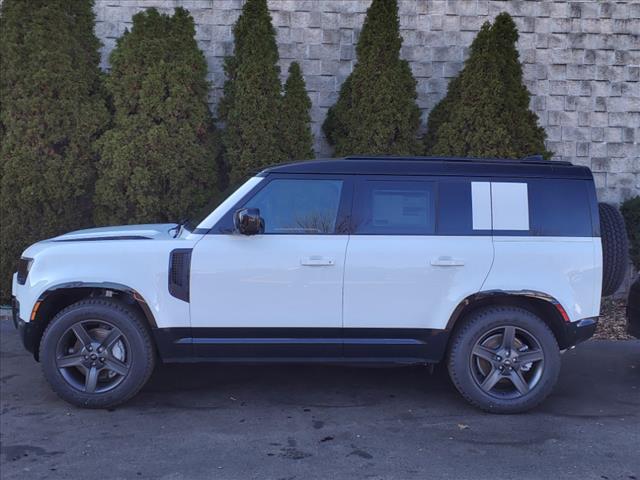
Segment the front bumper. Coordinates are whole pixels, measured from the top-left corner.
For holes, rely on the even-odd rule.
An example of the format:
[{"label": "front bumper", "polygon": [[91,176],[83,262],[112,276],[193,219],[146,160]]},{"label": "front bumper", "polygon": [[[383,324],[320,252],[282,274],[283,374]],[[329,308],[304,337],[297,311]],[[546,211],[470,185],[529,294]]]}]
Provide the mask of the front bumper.
[{"label": "front bumper", "polygon": [[594,317],[592,318],[586,318],[578,321],[565,324],[565,340],[566,348],[574,347],[574,346],[587,340],[593,336],[596,330],[598,321],[598,317]]},{"label": "front bumper", "polygon": [[12,318],[14,325],[18,332],[25,349],[37,357],[37,350],[39,346],[40,331],[33,322],[26,322],[19,317],[19,303],[14,296],[12,299]]}]

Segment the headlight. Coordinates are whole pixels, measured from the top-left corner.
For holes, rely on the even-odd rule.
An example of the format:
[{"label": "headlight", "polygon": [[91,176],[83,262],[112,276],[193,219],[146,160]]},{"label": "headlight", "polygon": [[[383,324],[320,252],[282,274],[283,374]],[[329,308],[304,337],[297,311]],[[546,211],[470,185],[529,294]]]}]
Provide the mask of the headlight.
[{"label": "headlight", "polygon": [[33,259],[24,257],[21,257],[18,263],[17,280],[19,284],[24,285],[26,281],[28,274],[33,263]]}]

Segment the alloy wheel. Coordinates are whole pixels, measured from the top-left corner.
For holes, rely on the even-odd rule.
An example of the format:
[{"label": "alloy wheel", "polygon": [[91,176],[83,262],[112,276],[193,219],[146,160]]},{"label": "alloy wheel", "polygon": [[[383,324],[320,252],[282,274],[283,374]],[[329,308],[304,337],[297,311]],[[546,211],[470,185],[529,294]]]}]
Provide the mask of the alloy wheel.
[{"label": "alloy wheel", "polygon": [[130,348],[127,340],[122,331],[111,323],[100,320],[84,320],[76,323],[66,330],[57,343],[56,352],[56,367],[66,382],[74,388],[85,393],[104,393],[113,389],[125,379],[131,369],[131,361]]},{"label": "alloy wheel", "polygon": [[539,383],[544,367],[544,353],[537,339],[525,329],[511,325],[506,325],[491,330],[480,337],[473,347],[470,360],[470,366],[474,380],[484,392],[495,397],[506,399],[512,399],[521,397],[529,393]]}]

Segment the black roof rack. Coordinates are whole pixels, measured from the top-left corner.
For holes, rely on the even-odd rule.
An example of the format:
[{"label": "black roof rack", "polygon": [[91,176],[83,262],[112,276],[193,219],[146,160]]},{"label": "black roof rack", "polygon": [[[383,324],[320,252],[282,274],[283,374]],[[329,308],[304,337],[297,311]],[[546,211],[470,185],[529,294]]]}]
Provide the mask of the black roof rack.
[{"label": "black roof rack", "polygon": [[399,156],[377,155],[352,155],[344,157],[345,160],[394,160],[417,161],[459,162],[475,162],[490,163],[494,162],[507,163],[519,163],[553,165],[573,165],[569,162],[563,161],[555,161],[545,160],[542,155],[537,154],[517,159],[487,158],[465,157],[446,157],[424,156]]},{"label": "black roof rack", "polygon": [[545,161],[543,155],[539,154],[534,154],[536,155],[531,155],[523,157],[521,160],[524,161],[532,161],[541,162]]},{"label": "black roof rack", "polygon": [[260,172],[258,176],[266,176],[270,174],[291,174],[362,175],[393,175],[416,176],[424,175],[439,176],[491,177],[516,178],[533,177],[546,178],[569,178],[590,180],[594,177],[586,166],[573,165],[569,162],[559,161],[540,160],[539,157],[519,159],[488,159],[453,157],[390,156],[360,155],[340,158],[321,159],[275,165]]}]

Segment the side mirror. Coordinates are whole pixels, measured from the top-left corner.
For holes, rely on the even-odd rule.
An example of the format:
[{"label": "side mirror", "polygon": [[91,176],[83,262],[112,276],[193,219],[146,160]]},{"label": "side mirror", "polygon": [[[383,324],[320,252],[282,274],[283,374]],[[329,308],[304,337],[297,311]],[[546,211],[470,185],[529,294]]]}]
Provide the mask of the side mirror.
[{"label": "side mirror", "polygon": [[243,235],[254,235],[264,233],[264,220],[261,218],[259,209],[255,208],[244,208],[236,211],[234,215],[234,225],[236,230]]}]

